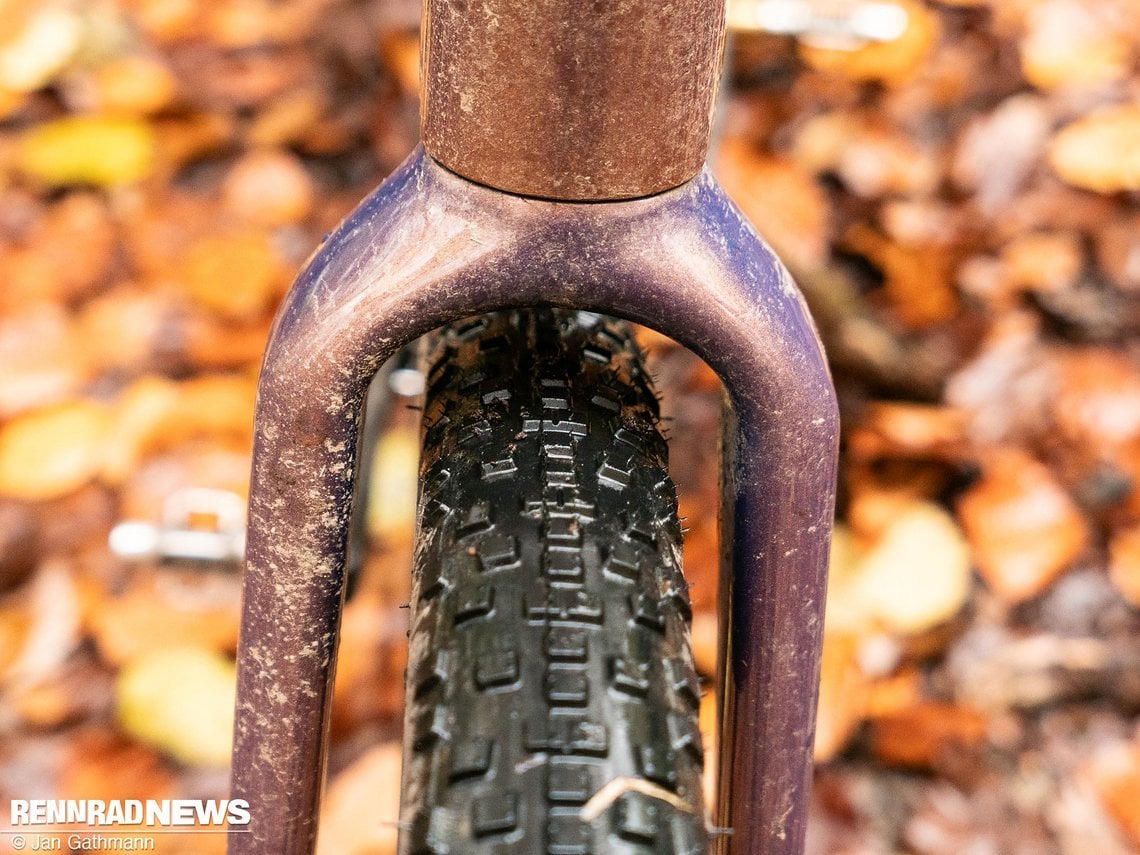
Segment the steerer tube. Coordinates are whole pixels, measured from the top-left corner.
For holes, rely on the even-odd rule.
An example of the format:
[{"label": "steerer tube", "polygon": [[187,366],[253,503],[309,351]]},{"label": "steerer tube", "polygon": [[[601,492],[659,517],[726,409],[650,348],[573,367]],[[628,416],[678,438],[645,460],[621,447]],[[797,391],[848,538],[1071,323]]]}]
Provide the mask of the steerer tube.
[{"label": "steerer tube", "polygon": [[427,152],[445,167],[473,181],[515,194],[558,200],[616,200],[650,195],[682,184],[697,174],[706,156],[724,39],[724,0],[424,0],[422,135]]}]

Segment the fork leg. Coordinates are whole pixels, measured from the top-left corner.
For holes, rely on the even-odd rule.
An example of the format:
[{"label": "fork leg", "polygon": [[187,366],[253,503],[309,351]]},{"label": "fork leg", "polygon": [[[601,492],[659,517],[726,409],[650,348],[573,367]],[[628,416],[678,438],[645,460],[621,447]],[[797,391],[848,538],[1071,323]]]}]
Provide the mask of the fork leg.
[{"label": "fork leg", "polygon": [[741,855],[791,855],[802,852],[811,784],[813,738],[822,637],[827,557],[831,525],[834,466],[826,439],[819,437],[773,437],[770,414],[729,414],[726,441],[721,539],[725,565],[721,574],[720,740],[717,825],[732,832],[717,839],[716,851]]}]

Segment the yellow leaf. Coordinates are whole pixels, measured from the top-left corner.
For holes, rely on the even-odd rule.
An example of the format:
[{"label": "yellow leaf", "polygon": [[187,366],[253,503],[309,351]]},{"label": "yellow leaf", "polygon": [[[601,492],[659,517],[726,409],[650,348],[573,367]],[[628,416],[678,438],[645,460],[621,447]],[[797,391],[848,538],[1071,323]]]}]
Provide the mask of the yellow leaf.
[{"label": "yellow leaf", "polygon": [[918,502],[895,520],[860,562],[854,592],[868,613],[872,614],[888,629],[903,633],[922,632],[953,617],[964,605],[969,595],[971,560],[966,540],[950,514],[932,503]]},{"label": "yellow leaf", "polygon": [[31,413],[9,422],[0,432],[0,494],[31,500],[49,499],[64,495],[78,489],[99,474],[103,464],[107,438],[112,425],[112,418],[107,408],[92,401],[78,400]]},{"label": "yellow leaf", "polygon": [[414,429],[401,428],[386,432],[380,441],[373,461],[371,487],[372,495],[369,502],[368,527],[371,532],[394,543],[406,542],[411,537],[414,527],[418,483],[419,441]]},{"label": "yellow leaf", "polygon": [[18,156],[18,166],[24,173],[49,185],[87,184],[99,186],[112,186],[140,181],[151,173],[155,158],[155,134],[146,122],[136,119],[93,116],[72,116],[51,121],[32,127],[22,138]]},{"label": "yellow leaf", "polygon": [[224,766],[229,762],[231,746],[237,670],[228,659],[206,648],[194,647],[168,647],[145,653],[121,670],[116,686],[117,718],[123,730],[140,741],[162,749],[180,761],[193,765]]},{"label": "yellow leaf", "polygon": [[1065,181],[1075,186],[1103,193],[1140,189],[1140,106],[1131,105],[1105,110],[1083,118],[1067,126],[1054,138],[1049,151],[1049,162],[1054,171]]}]

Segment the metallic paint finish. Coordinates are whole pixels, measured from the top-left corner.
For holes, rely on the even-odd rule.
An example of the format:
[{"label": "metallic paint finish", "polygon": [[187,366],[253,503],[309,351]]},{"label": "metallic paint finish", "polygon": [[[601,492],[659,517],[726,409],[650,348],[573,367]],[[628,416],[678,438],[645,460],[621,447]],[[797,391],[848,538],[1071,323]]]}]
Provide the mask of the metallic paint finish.
[{"label": "metallic paint finish", "polygon": [[420,149],[328,237],[301,274],[280,310],[264,363],[259,389],[235,732],[233,795],[251,801],[251,833],[230,835],[232,855],[301,855],[313,849],[343,586],[343,572],[360,412],[369,380],[397,347],[450,320],[499,308],[550,303],[618,315],[656,328],[697,352],[723,379],[732,402],[725,465],[725,546],[731,562],[722,569],[725,639],[719,824],[737,832],[718,839],[717,851],[745,855],[793,855],[802,851],[810,779],[827,559],[834,501],[838,424],[834,391],[815,329],[788,273],[706,171],[677,189],[639,200],[599,204],[536,201],[478,186],[440,167]]}]

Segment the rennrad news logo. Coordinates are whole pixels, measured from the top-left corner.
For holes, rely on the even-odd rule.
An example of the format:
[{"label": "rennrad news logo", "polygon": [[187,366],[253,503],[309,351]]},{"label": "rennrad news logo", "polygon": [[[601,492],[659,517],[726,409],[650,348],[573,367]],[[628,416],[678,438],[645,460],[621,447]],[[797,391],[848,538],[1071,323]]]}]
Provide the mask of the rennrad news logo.
[{"label": "rennrad news logo", "polygon": [[78,825],[96,828],[128,825],[161,828],[189,826],[246,826],[251,821],[248,801],[240,799],[203,800],[195,799],[142,800],[46,799],[16,799],[9,802],[9,823],[11,828],[33,828],[39,826]]}]

